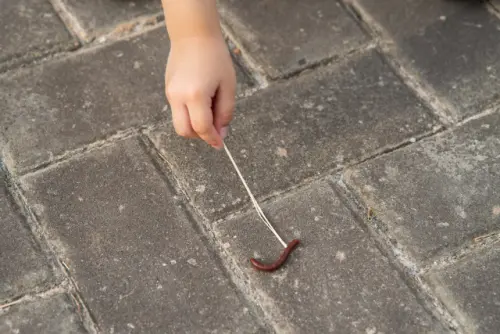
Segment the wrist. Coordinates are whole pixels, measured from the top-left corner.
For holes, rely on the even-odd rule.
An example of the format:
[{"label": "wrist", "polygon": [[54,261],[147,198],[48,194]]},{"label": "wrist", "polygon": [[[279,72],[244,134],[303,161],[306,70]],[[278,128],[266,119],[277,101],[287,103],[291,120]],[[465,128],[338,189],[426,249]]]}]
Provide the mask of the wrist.
[{"label": "wrist", "polygon": [[215,0],[162,0],[165,14],[165,22],[171,43],[178,43],[187,40],[205,39],[209,40],[212,39],[216,40],[223,39]]},{"label": "wrist", "polygon": [[171,49],[185,49],[212,50],[221,48],[228,49],[224,39],[222,35],[215,34],[213,35],[207,35],[187,37],[177,38],[171,41]]}]

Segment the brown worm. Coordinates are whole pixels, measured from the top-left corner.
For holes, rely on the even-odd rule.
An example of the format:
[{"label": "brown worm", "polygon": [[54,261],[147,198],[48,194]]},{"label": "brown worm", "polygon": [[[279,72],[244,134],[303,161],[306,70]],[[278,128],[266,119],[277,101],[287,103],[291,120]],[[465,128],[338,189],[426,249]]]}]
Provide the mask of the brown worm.
[{"label": "brown worm", "polygon": [[270,264],[264,264],[255,259],[254,258],[250,259],[252,266],[258,270],[271,272],[276,270],[282,266],[285,262],[287,259],[289,255],[299,243],[299,239],[293,239],[282,252],[280,256],[274,263]]}]

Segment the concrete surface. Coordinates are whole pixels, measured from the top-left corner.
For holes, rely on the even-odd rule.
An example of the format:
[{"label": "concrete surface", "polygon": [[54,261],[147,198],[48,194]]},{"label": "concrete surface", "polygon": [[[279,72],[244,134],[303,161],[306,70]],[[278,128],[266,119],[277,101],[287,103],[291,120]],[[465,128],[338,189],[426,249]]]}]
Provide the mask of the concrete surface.
[{"label": "concrete surface", "polygon": [[269,218],[286,241],[299,237],[301,243],[281,269],[272,273],[257,272],[248,261],[254,256],[268,263],[277,257],[282,247],[257,216],[225,152],[213,150],[200,141],[181,139],[175,134],[164,92],[163,74],[170,47],[159,3],[147,0],[134,2],[54,0],[28,1],[3,0],[0,16],[0,319],[0,333],[409,333],[497,333],[500,316],[498,271],[500,248],[500,96],[500,18],[498,1],[393,0],[291,1],[218,1],[224,29],[238,74],[237,105],[227,144]]}]

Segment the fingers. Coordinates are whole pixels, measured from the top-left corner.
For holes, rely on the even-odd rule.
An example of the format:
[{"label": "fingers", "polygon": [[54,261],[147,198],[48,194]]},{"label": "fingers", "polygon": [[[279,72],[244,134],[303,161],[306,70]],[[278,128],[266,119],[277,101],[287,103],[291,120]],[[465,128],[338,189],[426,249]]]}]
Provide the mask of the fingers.
[{"label": "fingers", "polygon": [[191,126],[190,116],[186,107],[184,104],[174,104],[172,107],[172,118],[174,127],[178,135],[187,138],[198,138],[198,136]]},{"label": "fingers", "polygon": [[232,120],[235,106],[236,83],[235,78],[231,77],[220,84],[219,88],[215,97],[214,106],[214,125],[218,133],[223,137],[227,134],[227,128]]},{"label": "fingers", "polygon": [[170,89],[167,92],[167,97],[172,108],[172,118],[174,127],[178,135],[188,138],[200,138],[216,149],[221,149],[223,146],[221,137],[214,127],[214,121],[212,109],[212,101],[209,94],[198,94],[192,95],[180,94]]},{"label": "fingers", "polygon": [[191,126],[195,133],[202,139],[208,143],[208,144],[217,149],[221,149],[223,146],[222,140],[214,125],[214,120],[211,105],[211,98],[205,99],[194,99],[187,103],[187,107],[191,122]]}]

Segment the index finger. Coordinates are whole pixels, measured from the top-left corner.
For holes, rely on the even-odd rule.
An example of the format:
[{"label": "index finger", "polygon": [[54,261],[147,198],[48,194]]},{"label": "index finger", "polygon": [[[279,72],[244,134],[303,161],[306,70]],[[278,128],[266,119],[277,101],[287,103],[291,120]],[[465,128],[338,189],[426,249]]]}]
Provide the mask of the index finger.
[{"label": "index finger", "polygon": [[210,145],[220,150],[223,146],[222,140],[214,125],[213,112],[211,107],[211,103],[207,102],[197,101],[192,101],[187,104],[188,112],[190,117],[192,129],[196,132],[198,136]]}]

